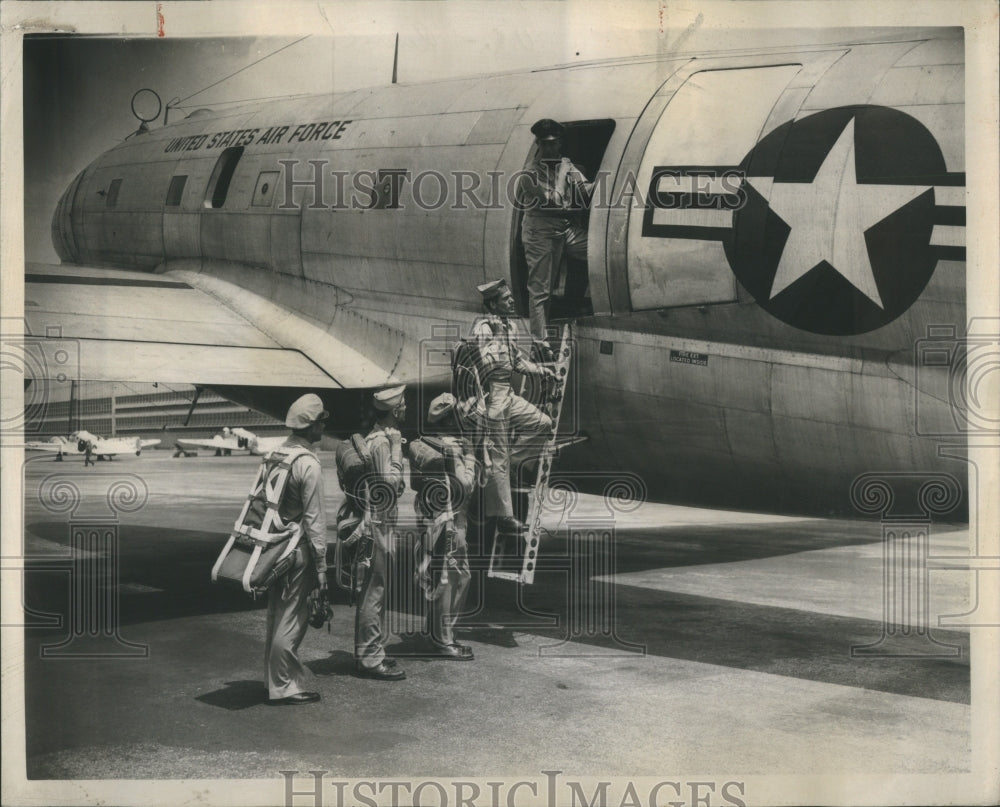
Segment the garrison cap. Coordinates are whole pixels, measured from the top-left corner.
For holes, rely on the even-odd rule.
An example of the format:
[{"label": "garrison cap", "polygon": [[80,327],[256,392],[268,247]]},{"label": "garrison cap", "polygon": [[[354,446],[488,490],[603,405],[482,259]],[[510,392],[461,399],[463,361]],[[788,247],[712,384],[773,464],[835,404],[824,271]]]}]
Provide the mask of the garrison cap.
[{"label": "garrison cap", "polygon": [[538,140],[549,140],[559,138],[563,136],[565,130],[563,125],[554,120],[545,118],[540,120],[533,124],[530,131]]},{"label": "garrison cap", "polygon": [[443,393],[435,398],[430,402],[427,419],[431,423],[436,423],[452,412],[455,406],[455,399],[453,395],[449,393]]},{"label": "garrison cap", "polygon": [[326,420],[329,416],[329,412],[324,409],[321,399],[315,394],[309,393],[298,398],[289,408],[285,422],[286,427],[294,429],[303,429],[318,421]]},{"label": "garrison cap", "polygon": [[375,408],[381,411],[390,411],[398,406],[403,402],[405,389],[405,385],[388,388],[374,393],[373,400]]},{"label": "garrison cap", "polygon": [[477,289],[482,296],[484,301],[489,301],[496,297],[507,287],[506,280],[499,279],[477,286]]}]

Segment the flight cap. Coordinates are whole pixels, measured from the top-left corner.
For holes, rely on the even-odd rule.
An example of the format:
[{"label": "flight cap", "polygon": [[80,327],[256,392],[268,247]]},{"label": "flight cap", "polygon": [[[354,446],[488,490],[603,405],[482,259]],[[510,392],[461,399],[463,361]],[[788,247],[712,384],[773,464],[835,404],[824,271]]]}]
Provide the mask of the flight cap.
[{"label": "flight cap", "polygon": [[384,389],[374,393],[373,400],[375,408],[381,411],[390,411],[398,406],[403,402],[405,389],[405,385],[401,385],[394,387]]},{"label": "flight cap", "polygon": [[452,412],[455,406],[455,399],[453,395],[447,392],[439,395],[432,400],[429,406],[428,414],[427,418],[429,423],[436,423]]},{"label": "flight cap", "polygon": [[326,420],[329,416],[329,412],[325,410],[321,399],[316,394],[310,393],[299,397],[289,408],[285,422],[286,427],[294,429],[303,429],[318,421]]},{"label": "flight cap", "polygon": [[477,289],[482,296],[484,301],[489,301],[497,297],[503,290],[507,288],[506,280],[501,279],[488,282],[477,286]]},{"label": "flight cap", "polygon": [[552,119],[545,118],[540,120],[533,124],[530,131],[538,140],[551,140],[561,138],[565,130],[563,125]]}]

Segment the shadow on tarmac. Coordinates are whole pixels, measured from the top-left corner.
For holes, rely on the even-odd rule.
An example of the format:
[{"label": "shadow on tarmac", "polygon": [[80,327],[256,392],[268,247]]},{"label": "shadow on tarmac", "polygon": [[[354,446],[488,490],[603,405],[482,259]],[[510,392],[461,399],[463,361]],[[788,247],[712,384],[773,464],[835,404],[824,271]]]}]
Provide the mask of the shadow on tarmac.
[{"label": "shadow on tarmac", "polygon": [[[760,524],[685,525],[617,531],[611,569],[606,551],[583,542],[571,560],[564,530],[543,540],[534,585],[522,587],[486,576],[490,558],[472,542],[470,546],[471,583],[466,612],[459,624],[460,636],[500,647],[517,647],[516,631],[552,639],[539,653],[552,656],[580,656],[592,652],[639,656],[647,654],[958,703],[970,703],[968,633],[936,629],[933,636],[958,652],[953,658],[853,658],[850,647],[877,641],[883,628],[879,621],[605,582],[592,578],[614,570],[619,573],[765,558],[805,551],[872,543],[879,529],[870,522],[817,520]],[[122,626],[210,614],[239,612],[263,608],[266,600],[253,601],[240,590],[210,583],[209,571],[226,537],[220,534],[123,525],[120,531],[121,622]],[[42,613],[68,613],[68,576],[30,568],[25,575],[25,606]],[[353,675],[353,657],[345,650],[310,665],[317,675]],[[405,615],[420,615],[419,591],[401,585],[390,596],[389,609]],[[67,525],[51,522],[30,525],[33,534],[65,545]],[[223,708],[238,708],[248,697],[235,681],[234,692],[208,693]],[[399,657],[419,657],[424,648],[405,636],[388,650]],[[410,551],[400,551],[398,580],[409,580]],[[59,636],[59,629],[28,629],[29,637]],[[336,590],[334,602],[347,603],[347,594]],[[398,636],[421,628],[392,628]],[[789,582],[790,587],[808,585],[802,580]]]},{"label": "shadow on tarmac", "polygon": [[266,705],[268,698],[266,689],[260,680],[226,681],[224,688],[198,696],[194,699],[205,704],[230,711],[239,711],[259,705]]},{"label": "shadow on tarmac", "polygon": [[342,650],[331,650],[328,657],[305,662],[305,666],[315,675],[324,677],[335,676],[354,676],[355,670],[354,653]]},{"label": "shadow on tarmac", "polygon": [[[121,610],[122,624],[261,608],[264,600],[254,601],[239,590],[211,582],[209,572],[227,538],[225,534],[138,525],[122,525],[119,529],[119,581],[129,601]],[[872,543],[877,532],[869,522],[794,521],[763,525],[682,525],[657,528],[617,529],[615,537],[615,564],[619,573],[773,557],[797,552]],[[25,586],[27,606],[45,611],[66,604],[66,575],[33,570],[29,559]],[[566,568],[567,540],[562,531],[543,540],[538,560],[538,572]],[[56,545],[68,546],[66,522],[41,522],[28,525],[29,532]],[[482,552],[470,540],[470,562],[474,570],[489,568],[488,548]],[[141,596],[130,593],[128,584],[139,584],[143,589]]]}]

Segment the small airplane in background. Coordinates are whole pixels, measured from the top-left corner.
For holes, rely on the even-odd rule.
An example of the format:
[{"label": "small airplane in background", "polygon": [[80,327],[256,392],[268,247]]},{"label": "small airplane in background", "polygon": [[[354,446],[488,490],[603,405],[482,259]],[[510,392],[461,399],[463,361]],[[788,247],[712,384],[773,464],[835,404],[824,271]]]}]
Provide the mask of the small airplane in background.
[{"label": "small airplane in background", "polygon": [[56,436],[47,441],[35,441],[26,443],[25,449],[55,453],[57,461],[61,461],[63,455],[72,455],[76,454],[89,455],[99,460],[107,459],[110,461],[115,455],[133,453],[139,457],[143,448],[151,447],[159,444],[162,440],[125,437],[101,438],[85,430],[79,430],[66,437]]},{"label": "small airplane in background", "polygon": [[264,455],[281,445],[285,441],[285,436],[267,437],[260,437],[249,431],[239,427],[234,428],[224,427],[221,432],[208,439],[178,439],[175,444],[183,451],[202,448],[215,450],[215,456],[229,456],[234,451],[245,450],[254,455]]}]

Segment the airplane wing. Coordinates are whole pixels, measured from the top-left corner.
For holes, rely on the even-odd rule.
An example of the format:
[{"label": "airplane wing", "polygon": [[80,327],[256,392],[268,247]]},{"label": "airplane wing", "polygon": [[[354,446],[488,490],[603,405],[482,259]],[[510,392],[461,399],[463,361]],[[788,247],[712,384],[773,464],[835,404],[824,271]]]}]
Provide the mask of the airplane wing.
[{"label": "airplane wing", "polygon": [[59,453],[76,452],[76,446],[65,441],[55,438],[49,441],[27,441],[24,446],[26,450],[34,450],[55,453]]},{"label": "airplane wing", "polygon": [[144,441],[139,438],[129,437],[114,437],[110,438],[99,438],[92,444],[92,450],[94,454],[105,456],[134,453],[139,455],[144,444],[157,445],[161,440],[148,440]]},{"label": "airplane wing", "polygon": [[225,440],[221,438],[201,439],[185,439],[181,438],[176,440],[176,444],[184,448],[224,449],[225,450],[239,450],[238,442],[234,439]]},{"label": "airplane wing", "polygon": [[179,269],[157,274],[90,267],[29,264],[25,276],[25,316],[31,335],[59,335],[79,351],[79,377],[92,380],[320,388],[351,388],[377,386],[395,381],[390,368],[381,366],[330,333],[326,327],[252,292],[193,270]]},{"label": "airplane wing", "polygon": [[141,439],[140,442],[140,448],[145,448],[152,447],[158,445],[162,442],[160,439]]}]

